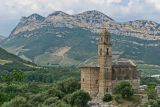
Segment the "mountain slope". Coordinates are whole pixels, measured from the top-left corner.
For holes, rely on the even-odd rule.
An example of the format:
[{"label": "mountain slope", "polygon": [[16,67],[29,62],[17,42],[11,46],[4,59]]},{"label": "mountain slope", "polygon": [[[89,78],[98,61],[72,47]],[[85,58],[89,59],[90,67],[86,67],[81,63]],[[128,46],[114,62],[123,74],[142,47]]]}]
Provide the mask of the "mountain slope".
[{"label": "mountain slope", "polygon": [[6,38],[0,35],[0,42],[1,42]]},{"label": "mountain slope", "polygon": [[17,56],[7,52],[7,51],[1,48],[0,49],[0,71],[4,71],[5,69],[5,71],[20,70],[25,70],[26,71],[32,68],[33,69],[36,65],[30,62],[24,60],[18,57]]},{"label": "mountain slope", "polygon": [[119,23],[114,20],[106,15],[98,11],[94,10],[93,11],[89,11],[74,15],[70,15],[63,12],[59,11],[54,12],[48,16],[46,18],[37,14],[33,14],[30,16],[23,18],[17,26],[11,33],[9,38],[2,43],[2,47],[15,54],[27,60],[32,61],[38,64],[43,65],[53,65],[57,64],[64,65],[78,65],[87,60],[97,56],[96,52],[97,48],[98,36],[100,31],[102,27],[107,27],[112,34],[113,48],[113,52],[115,60],[123,58],[131,58],[136,60],[140,60],[142,62],[150,64],[160,64],[159,60],[160,54],[154,55],[155,53],[159,53],[160,47],[160,25],[156,22],[144,20],[139,20],[122,23]]}]

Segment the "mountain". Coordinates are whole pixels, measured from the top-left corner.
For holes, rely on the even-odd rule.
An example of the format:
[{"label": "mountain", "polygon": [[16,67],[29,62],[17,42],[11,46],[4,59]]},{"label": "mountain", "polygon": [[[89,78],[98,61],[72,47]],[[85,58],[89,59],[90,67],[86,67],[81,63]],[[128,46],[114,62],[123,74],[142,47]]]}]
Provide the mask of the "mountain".
[{"label": "mountain", "polygon": [[28,70],[32,68],[32,70],[35,66],[36,68],[36,65],[30,62],[26,61],[22,59],[17,56],[7,52],[7,51],[1,48],[0,49],[0,73],[1,75],[2,71],[10,71],[8,72],[15,70],[24,70],[24,71]]},{"label": "mountain", "polygon": [[153,21],[143,20],[138,20],[126,22],[121,23],[116,21],[108,16],[98,11],[94,10],[93,11],[89,11],[74,15],[70,15],[65,13],[61,11],[57,11],[52,13],[46,17],[37,14],[33,14],[27,17],[23,17],[20,21],[16,27],[11,33],[8,39],[7,39],[1,43],[1,46],[7,50],[29,61],[32,61],[38,64],[43,65],[53,65],[57,64],[64,65],[79,65],[85,62],[90,62],[96,58],[97,52],[96,54],[98,38],[99,33],[104,26],[109,30],[112,35],[113,47],[114,60],[126,58],[131,58],[143,63],[154,64],[160,64],[159,60],[160,56],[159,54],[155,55],[155,53],[159,53],[160,49],[160,24]]},{"label": "mountain", "polygon": [[5,37],[0,35],[0,42],[2,42],[5,38]]}]

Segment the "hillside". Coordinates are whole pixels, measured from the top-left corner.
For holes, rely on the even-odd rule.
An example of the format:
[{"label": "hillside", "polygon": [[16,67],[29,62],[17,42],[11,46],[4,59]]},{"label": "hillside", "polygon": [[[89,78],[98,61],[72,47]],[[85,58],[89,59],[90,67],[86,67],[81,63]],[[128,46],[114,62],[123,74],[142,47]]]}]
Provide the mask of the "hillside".
[{"label": "hillside", "polygon": [[86,61],[90,62],[90,60],[95,60],[97,54],[96,52],[97,48],[98,36],[102,26],[107,27],[112,35],[113,47],[114,60],[123,59],[125,58],[137,60],[142,63],[155,64],[159,65],[160,63],[159,58],[160,60],[160,54],[154,55],[160,52],[160,25],[157,23],[152,21],[142,20],[131,21],[123,23],[116,22],[115,20],[104,14],[98,11],[94,10],[93,11],[89,11],[74,15],[70,15],[63,12],[59,11],[54,12],[46,17],[41,16],[37,14],[33,14],[27,17],[23,17],[16,27],[11,33],[8,39],[2,42],[1,46],[10,52],[15,54],[26,60],[35,62],[36,64],[45,65],[79,65]]},{"label": "hillside", "polygon": [[0,42],[3,42],[1,41],[5,39],[5,37],[0,35]]},{"label": "hillside", "polygon": [[26,71],[34,68],[35,66],[36,68],[36,65],[30,62],[24,60],[18,57],[17,56],[10,53],[9,53],[3,49],[1,47],[0,50],[0,70],[2,74],[2,71],[9,71],[18,70],[22,70]]}]

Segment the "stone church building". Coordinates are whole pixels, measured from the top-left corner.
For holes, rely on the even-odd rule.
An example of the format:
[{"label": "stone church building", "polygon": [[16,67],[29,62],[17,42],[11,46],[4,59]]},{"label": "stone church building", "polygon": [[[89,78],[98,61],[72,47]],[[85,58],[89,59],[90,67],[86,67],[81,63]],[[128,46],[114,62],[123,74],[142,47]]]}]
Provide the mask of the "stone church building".
[{"label": "stone church building", "polygon": [[104,31],[100,33],[99,41],[98,46],[98,64],[96,67],[92,67],[86,66],[80,68],[81,74],[81,89],[87,92],[92,96],[90,97],[94,97],[98,96],[101,97],[107,92],[111,94],[112,94],[113,90],[117,83],[118,83],[123,80],[130,82],[130,83],[135,91],[137,91],[139,87],[140,83],[139,84],[140,77],[136,66],[131,60],[127,61],[122,61],[112,62],[112,49],[111,36],[107,30],[105,29]]}]

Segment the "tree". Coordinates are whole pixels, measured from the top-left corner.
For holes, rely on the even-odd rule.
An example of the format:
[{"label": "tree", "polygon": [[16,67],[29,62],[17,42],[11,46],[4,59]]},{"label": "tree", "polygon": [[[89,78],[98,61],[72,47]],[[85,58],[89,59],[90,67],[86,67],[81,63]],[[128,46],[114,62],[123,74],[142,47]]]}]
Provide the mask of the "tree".
[{"label": "tree", "polygon": [[134,93],[133,92],[132,86],[129,82],[125,81],[123,81],[119,83],[115,88],[115,93],[118,94],[122,94],[120,95],[124,98],[128,98],[132,97]]},{"label": "tree", "polygon": [[60,98],[64,97],[64,93],[59,90],[55,88],[51,88],[53,89],[49,89],[47,93],[48,93],[48,95],[52,97],[56,97]]},{"label": "tree", "polygon": [[160,81],[157,79],[153,77],[141,77],[140,81],[141,79],[140,83],[141,81],[141,85],[147,85],[149,83],[153,83],[160,84]]},{"label": "tree", "polygon": [[142,105],[142,107],[160,107],[160,106],[158,102],[158,101],[151,99],[150,100]]},{"label": "tree", "polygon": [[115,97],[115,101],[118,103],[122,103],[122,97],[120,95],[116,95]]},{"label": "tree", "polygon": [[112,96],[110,94],[106,93],[103,98],[103,101],[107,102],[112,101]]},{"label": "tree", "polygon": [[73,78],[68,78],[70,79],[66,79],[57,83],[57,89],[58,89],[66,94],[69,94],[79,89],[80,89],[80,84],[78,80]]},{"label": "tree", "polygon": [[19,82],[23,81],[24,77],[24,73],[21,71],[14,71],[12,72],[11,72],[3,76],[2,79],[4,82],[7,82],[7,84],[10,84],[15,81],[18,82]]},{"label": "tree", "polygon": [[81,90],[77,90],[79,91],[76,91],[69,96],[70,100],[69,103],[73,106],[74,105],[78,107],[86,107],[89,100],[90,102],[91,98],[89,94]]},{"label": "tree", "polygon": [[44,101],[44,104],[50,106],[50,105],[55,103],[60,99],[57,97],[50,97]]},{"label": "tree", "polygon": [[4,107],[27,107],[26,102],[27,102],[26,98],[20,96],[16,96],[15,98],[8,102],[6,102],[1,106]]},{"label": "tree", "polygon": [[157,94],[155,89],[157,85],[156,83],[149,83],[147,86],[147,94],[149,99],[157,99]]}]

